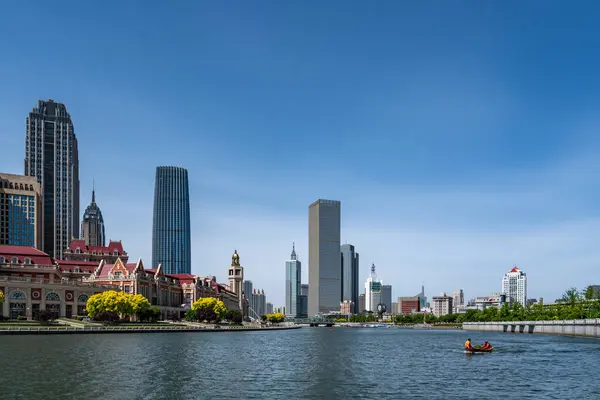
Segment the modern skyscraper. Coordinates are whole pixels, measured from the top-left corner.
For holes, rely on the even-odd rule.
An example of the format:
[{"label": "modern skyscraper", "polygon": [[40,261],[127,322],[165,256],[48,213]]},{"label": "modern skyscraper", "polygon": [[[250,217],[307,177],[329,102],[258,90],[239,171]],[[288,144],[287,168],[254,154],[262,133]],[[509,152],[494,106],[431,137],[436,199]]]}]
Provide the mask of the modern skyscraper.
[{"label": "modern skyscraper", "polygon": [[105,230],[104,223],[101,211],[95,201],[95,188],[92,189],[92,200],[86,209],[83,216],[83,220],[81,224],[81,234],[82,238],[85,242],[86,246],[96,246],[105,247]]},{"label": "modern skyscraper", "polygon": [[458,313],[459,309],[464,305],[464,294],[462,289],[453,292],[453,313]]},{"label": "modern skyscraper", "polygon": [[359,254],[355,252],[355,247],[350,244],[345,244],[341,246],[342,290],[342,296],[341,301],[348,301],[352,302],[351,312],[356,314],[360,312],[358,308],[359,284]]},{"label": "modern skyscraper", "polygon": [[386,307],[387,313],[392,313],[392,285],[382,285],[381,288],[381,297],[380,302],[384,304]]},{"label": "modern skyscraper", "polygon": [[508,297],[507,301],[520,303],[524,307],[526,306],[527,294],[527,278],[525,273],[515,266],[505,275],[502,281],[502,292]]},{"label": "modern skyscraper", "polygon": [[301,313],[301,298],[300,300],[301,292],[301,262],[297,258],[295,250],[295,246],[293,243],[293,249],[291,255],[290,260],[285,262],[286,268],[285,305],[286,309],[286,316],[293,318],[299,317]]},{"label": "modern skyscraper", "polygon": [[365,282],[365,311],[377,312],[377,307],[381,300],[382,284],[380,280],[378,280],[375,270],[375,265],[372,263],[370,276]]},{"label": "modern skyscraper", "polygon": [[341,255],[340,251],[341,201],[319,199],[309,206],[309,284],[308,315],[313,316],[319,314],[339,311],[341,295],[341,270],[340,265]]},{"label": "modern skyscraper", "polygon": [[41,186],[43,197],[43,248],[46,253],[56,258],[62,258],[62,253],[69,245],[72,239],[79,237],[79,180],[78,145],[71,118],[64,104],[55,102],[51,99],[47,101],[40,100],[37,107],[32,110],[26,120],[26,137],[24,175],[36,177]]},{"label": "modern skyscraper", "polygon": [[300,309],[300,313],[301,317],[306,317],[308,314],[308,301],[309,285],[307,284],[301,284],[301,291],[300,300],[301,304]]},{"label": "modern skyscraper", "polygon": [[161,263],[163,271],[168,274],[191,273],[191,251],[190,212],[188,178],[188,172],[184,168],[168,166],[159,166],[156,170],[153,223],[152,266],[156,268]]},{"label": "modern skyscraper", "polygon": [[39,183],[35,177],[0,173],[0,245],[7,245],[30,246],[42,251],[42,196]]}]

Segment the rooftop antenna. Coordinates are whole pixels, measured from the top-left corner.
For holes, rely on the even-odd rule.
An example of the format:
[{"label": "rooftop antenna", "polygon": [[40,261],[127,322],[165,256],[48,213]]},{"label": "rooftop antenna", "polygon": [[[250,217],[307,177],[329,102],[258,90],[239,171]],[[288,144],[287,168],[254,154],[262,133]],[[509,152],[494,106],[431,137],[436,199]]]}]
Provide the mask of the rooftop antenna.
[{"label": "rooftop antenna", "polygon": [[92,203],[95,203],[95,178],[93,178],[93,184],[92,199]]}]

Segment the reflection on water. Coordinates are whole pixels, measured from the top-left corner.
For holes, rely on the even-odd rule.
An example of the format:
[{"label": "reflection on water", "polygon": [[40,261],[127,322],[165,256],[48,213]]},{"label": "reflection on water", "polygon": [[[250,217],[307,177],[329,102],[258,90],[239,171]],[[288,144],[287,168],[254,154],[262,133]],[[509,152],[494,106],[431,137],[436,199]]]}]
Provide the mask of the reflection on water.
[{"label": "reflection on water", "polygon": [[0,336],[0,353],[3,362],[0,377],[0,399],[287,399],[457,399],[508,398],[600,398],[600,388],[595,373],[600,365],[600,340],[554,336],[468,332],[475,343],[488,339],[497,350],[491,354],[467,356],[462,349],[466,333],[458,331],[423,331],[396,329],[350,329],[304,328],[299,330],[270,332],[118,334],[51,336]]}]

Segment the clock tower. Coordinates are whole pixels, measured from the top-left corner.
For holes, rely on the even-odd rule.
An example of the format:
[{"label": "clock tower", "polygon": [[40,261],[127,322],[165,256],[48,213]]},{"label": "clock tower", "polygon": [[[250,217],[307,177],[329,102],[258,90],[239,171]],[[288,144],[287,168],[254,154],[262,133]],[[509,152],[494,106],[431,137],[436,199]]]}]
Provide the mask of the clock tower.
[{"label": "clock tower", "polygon": [[229,286],[230,290],[236,294],[238,298],[239,307],[243,314],[244,307],[243,300],[244,302],[243,289],[243,268],[240,264],[239,254],[238,256],[237,249],[232,256],[232,261],[231,265],[228,270],[228,278]]}]

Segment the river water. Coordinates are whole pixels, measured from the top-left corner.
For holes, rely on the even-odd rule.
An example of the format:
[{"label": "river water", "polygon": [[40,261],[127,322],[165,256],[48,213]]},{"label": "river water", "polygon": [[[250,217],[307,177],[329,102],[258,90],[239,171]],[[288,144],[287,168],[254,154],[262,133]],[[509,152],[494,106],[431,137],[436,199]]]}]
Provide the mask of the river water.
[{"label": "river water", "polygon": [[[289,331],[210,333],[181,333],[15,336],[0,336],[0,399],[330,399],[599,399],[600,340],[542,335],[393,329],[303,328]],[[488,339],[498,351],[490,354],[467,355],[461,349],[468,334],[475,344]]]}]

